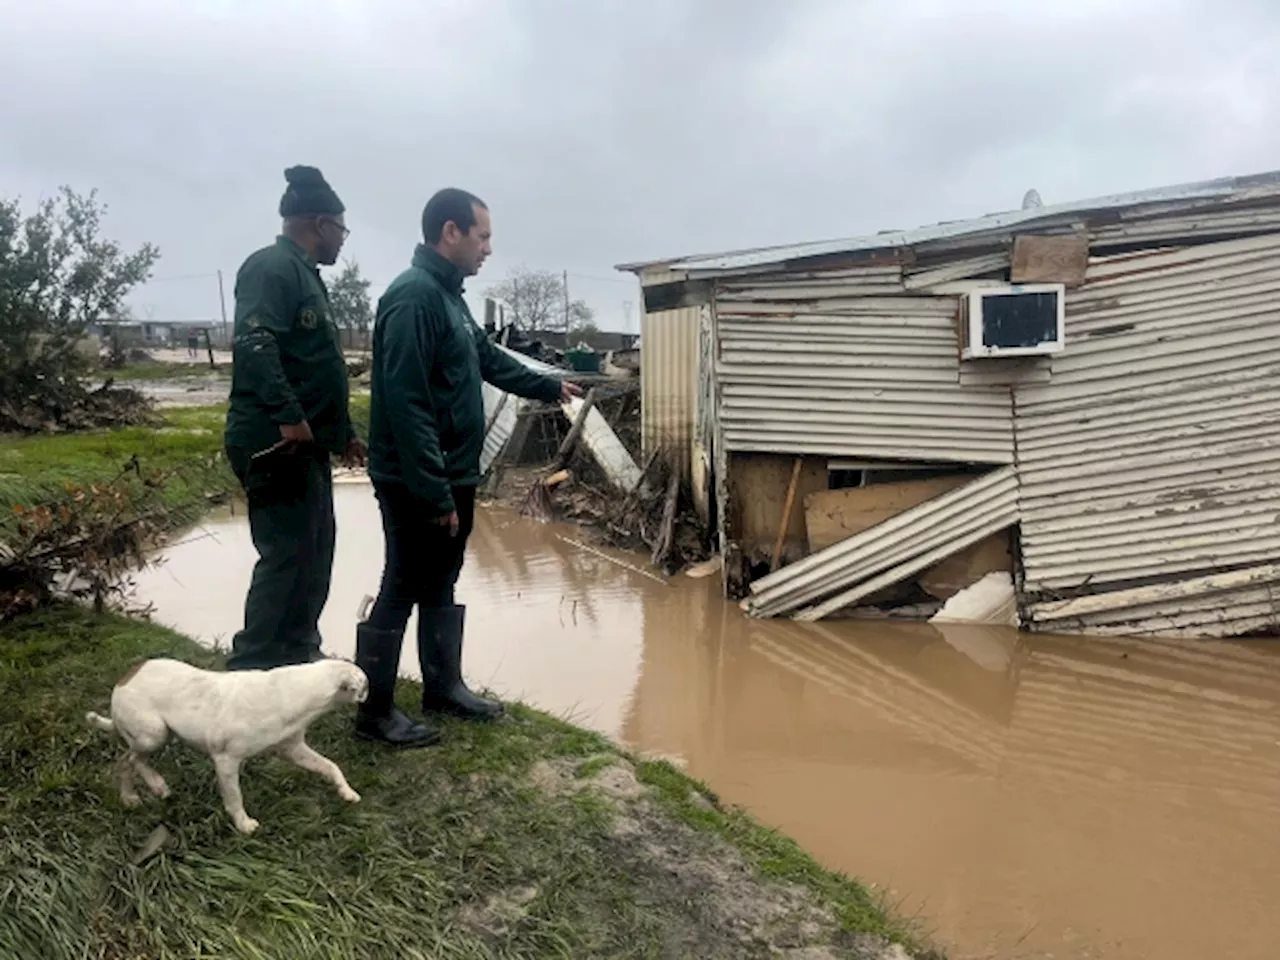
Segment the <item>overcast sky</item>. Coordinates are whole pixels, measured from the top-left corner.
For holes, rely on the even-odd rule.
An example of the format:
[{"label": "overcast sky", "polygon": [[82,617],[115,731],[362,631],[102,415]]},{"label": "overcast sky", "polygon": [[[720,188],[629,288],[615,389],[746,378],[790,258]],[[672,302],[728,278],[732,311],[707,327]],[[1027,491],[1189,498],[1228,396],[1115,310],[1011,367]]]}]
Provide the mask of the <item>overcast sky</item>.
[{"label": "overcast sky", "polygon": [[637,327],[635,281],[612,270],[617,262],[863,234],[1016,208],[1032,186],[1047,203],[1280,167],[1280,3],[1255,0],[580,0],[0,0],[0,194],[35,201],[63,184],[98,189],[110,208],[106,232],[132,245],[150,239],[162,249],[154,280],[133,297],[137,313],[163,319],[216,317],[218,268],[230,279],[247,253],[272,240],[286,165],[319,165],[346,203],[352,234],[347,249],[380,291],[412,254],[423,201],[439,186],[458,185],[485,197],[493,211],[495,255],[468,289],[477,294],[515,265],[569,271],[571,291],[591,303],[605,328]]}]

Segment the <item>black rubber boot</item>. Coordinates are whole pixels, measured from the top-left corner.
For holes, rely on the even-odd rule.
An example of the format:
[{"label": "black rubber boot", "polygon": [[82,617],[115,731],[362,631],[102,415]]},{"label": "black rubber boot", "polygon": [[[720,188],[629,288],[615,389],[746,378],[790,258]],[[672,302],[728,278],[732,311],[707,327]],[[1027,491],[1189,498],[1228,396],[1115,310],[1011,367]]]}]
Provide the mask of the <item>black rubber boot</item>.
[{"label": "black rubber boot", "polygon": [[427,746],[440,742],[440,733],[427,725],[414,721],[394,705],[396,675],[404,634],[394,631],[377,630],[364,622],[357,625],[356,664],[365,672],[369,682],[368,696],[358,709],[355,732],[358,737],[401,748]]},{"label": "black rubber boot", "polygon": [[461,663],[465,614],[465,606],[455,605],[441,608],[419,609],[419,657],[423,679],[423,712],[445,713],[471,720],[492,720],[502,715],[504,709],[500,703],[477,696],[466,687],[461,674]]}]

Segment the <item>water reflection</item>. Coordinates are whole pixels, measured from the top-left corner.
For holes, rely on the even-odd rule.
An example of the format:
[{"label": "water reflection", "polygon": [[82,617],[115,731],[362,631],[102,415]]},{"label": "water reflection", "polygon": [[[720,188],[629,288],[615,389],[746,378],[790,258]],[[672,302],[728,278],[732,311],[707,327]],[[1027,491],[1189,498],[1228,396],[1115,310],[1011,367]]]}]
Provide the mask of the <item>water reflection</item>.
[{"label": "water reflection", "polygon": [[[1268,907],[1280,876],[1280,661],[1270,645],[1031,639],[1000,629],[855,622],[812,624],[749,621],[720,601],[717,582],[678,578],[666,587],[566,543],[553,529],[483,510],[459,590],[471,616],[466,669],[471,680],[588,724],[650,753],[669,757],[763,820],[790,833],[826,864],[878,882],[937,931],[955,958],[1140,958],[1272,957],[1280,941],[1280,917]],[[171,551],[167,567],[146,574],[142,588],[163,621],[212,641],[237,629],[253,552],[241,517],[208,524],[216,539],[195,540]],[[365,486],[339,487],[339,554],[333,594],[322,624],[328,649],[349,654],[354,611],[380,574],[381,541],[375,504]],[[415,673],[411,650],[402,667]]]}]

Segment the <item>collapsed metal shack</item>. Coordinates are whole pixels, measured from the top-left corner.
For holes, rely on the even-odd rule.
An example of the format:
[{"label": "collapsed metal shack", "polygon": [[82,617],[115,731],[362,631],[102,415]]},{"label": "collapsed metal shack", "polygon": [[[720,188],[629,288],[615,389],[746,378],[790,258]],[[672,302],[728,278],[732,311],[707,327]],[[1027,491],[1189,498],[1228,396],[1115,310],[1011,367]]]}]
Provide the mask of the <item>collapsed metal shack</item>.
[{"label": "collapsed metal shack", "polygon": [[[818,619],[872,605],[925,615],[984,575],[1004,575],[1013,586],[1019,623],[1039,631],[1229,637],[1275,630],[1280,567],[1280,174],[1263,174],[1049,207],[1036,205],[975,220],[856,239],[624,267],[661,276],[669,308],[673,282],[688,284],[683,308],[700,299],[699,442],[712,450],[709,492],[716,504],[727,591],[752,615]],[[1045,348],[973,358],[975,292],[1001,296],[1042,289],[1042,283],[1060,302],[1058,341]]]}]

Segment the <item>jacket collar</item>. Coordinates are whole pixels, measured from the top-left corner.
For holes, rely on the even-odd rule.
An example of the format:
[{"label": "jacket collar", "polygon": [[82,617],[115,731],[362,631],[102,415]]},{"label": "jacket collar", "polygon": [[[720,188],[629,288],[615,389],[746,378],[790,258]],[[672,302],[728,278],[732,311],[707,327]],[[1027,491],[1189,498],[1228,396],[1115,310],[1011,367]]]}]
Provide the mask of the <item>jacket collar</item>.
[{"label": "jacket collar", "polygon": [[432,248],[420,243],[415,250],[412,262],[414,266],[426,271],[436,278],[447,291],[454,294],[462,294],[464,277],[460,269]]},{"label": "jacket collar", "polygon": [[276,239],[276,245],[292,254],[313,270],[319,269],[316,263],[302,247],[289,237],[280,234]]}]

